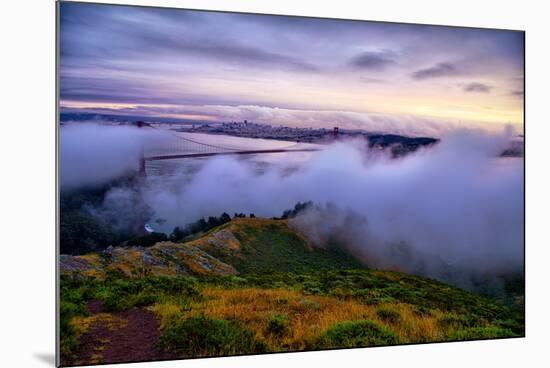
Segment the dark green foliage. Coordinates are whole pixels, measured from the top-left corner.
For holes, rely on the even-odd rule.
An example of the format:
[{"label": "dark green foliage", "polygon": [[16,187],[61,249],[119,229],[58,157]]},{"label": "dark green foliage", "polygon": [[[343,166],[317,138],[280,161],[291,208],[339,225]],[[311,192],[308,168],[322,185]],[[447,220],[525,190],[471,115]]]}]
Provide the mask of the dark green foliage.
[{"label": "dark green foliage", "polygon": [[169,240],[165,233],[152,232],[152,233],[144,235],[134,238],[130,240],[125,243],[126,246],[137,246],[148,247],[160,242]]},{"label": "dark green foliage", "polygon": [[112,219],[115,223],[93,215],[90,209],[101,207],[106,193],[114,187],[124,187],[130,190],[135,187],[138,178],[131,176],[120,178],[103,186],[82,188],[75,190],[62,190],[60,197],[60,250],[62,254],[81,254],[104,249],[111,245],[116,245],[134,236],[142,230],[143,224],[151,214],[149,209],[145,203],[134,203],[135,206],[140,206],[140,213],[132,213],[135,223],[122,226],[116,223],[116,215]]},{"label": "dark green foliage", "polygon": [[170,240],[175,242],[180,241],[192,235],[206,232],[216,227],[224,224],[232,220],[230,217],[225,211],[219,218],[211,216],[206,221],[203,217],[197,221],[193,223],[188,224],[183,228],[175,227],[171,235],[170,236]]},{"label": "dark green foliage", "polygon": [[281,218],[282,219],[292,218],[296,217],[299,213],[304,211],[309,208],[313,206],[313,202],[312,201],[308,201],[306,202],[298,202],[294,207],[294,209],[290,210],[285,210],[282,215]]},{"label": "dark green foliage", "polygon": [[199,316],[186,318],[180,317],[174,319],[164,330],[159,340],[159,345],[163,350],[176,353],[183,357],[210,356],[258,353],[267,352],[267,346],[263,343],[255,339],[253,331],[241,326],[237,322],[211,318],[204,316]]},{"label": "dark green foliage", "polygon": [[80,254],[103,249],[112,244],[116,244],[123,240],[125,236],[115,231],[111,226],[102,223],[83,209],[75,209],[71,210],[60,210],[60,252],[63,254]]},{"label": "dark green foliage", "polygon": [[317,339],[313,345],[317,348],[346,348],[379,345],[384,345],[397,344],[399,341],[397,337],[391,330],[384,326],[369,320],[359,320],[339,323],[330,328]]},{"label": "dark green foliage", "polygon": [[266,333],[279,337],[283,336],[289,331],[288,325],[288,321],[285,315],[279,314],[276,314],[269,316],[267,325],[266,329]]},{"label": "dark green foliage", "polygon": [[401,316],[399,312],[396,310],[392,308],[388,307],[379,307],[376,311],[376,313],[378,317],[379,318],[385,322],[390,323],[397,323],[401,320]]}]

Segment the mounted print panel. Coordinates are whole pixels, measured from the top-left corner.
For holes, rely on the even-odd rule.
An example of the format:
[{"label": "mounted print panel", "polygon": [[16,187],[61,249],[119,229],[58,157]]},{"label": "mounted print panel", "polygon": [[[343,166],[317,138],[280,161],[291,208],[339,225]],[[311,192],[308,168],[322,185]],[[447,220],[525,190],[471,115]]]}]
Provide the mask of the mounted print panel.
[{"label": "mounted print panel", "polygon": [[58,239],[58,364],[65,366],[133,362],[519,337],[524,335],[524,32],[519,31],[69,2],[58,2]]}]

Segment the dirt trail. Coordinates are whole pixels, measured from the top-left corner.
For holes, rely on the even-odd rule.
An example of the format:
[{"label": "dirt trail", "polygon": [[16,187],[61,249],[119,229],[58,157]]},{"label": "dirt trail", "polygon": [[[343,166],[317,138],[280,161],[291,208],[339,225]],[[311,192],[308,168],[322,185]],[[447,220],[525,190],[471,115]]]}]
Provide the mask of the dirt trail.
[{"label": "dirt trail", "polygon": [[[143,308],[135,308],[127,311],[108,313],[113,317],[108,319],[102,318],[97,320],[86,333],[81,336],[77,362],[79,364],[115,363],[145,361],[168,359],[178,358],[162,351],[155,346],[160,336],[159,322],[154,313]],[[101,315],[105,313],[100,301],[90,301],[87,306],[92,315]]]}]

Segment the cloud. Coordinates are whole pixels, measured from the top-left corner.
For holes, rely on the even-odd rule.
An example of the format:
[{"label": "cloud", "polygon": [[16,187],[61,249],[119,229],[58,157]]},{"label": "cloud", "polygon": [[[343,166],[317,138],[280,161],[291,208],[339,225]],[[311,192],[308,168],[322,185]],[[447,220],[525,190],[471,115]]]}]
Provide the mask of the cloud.
[{"label": "cloud", "polygon": [[[442,119],[408,114],[389,114],[373,112],[356,112],[341,110],[325,110],[295,109],[253,105],[194,105],[172,106],[155,106],[140,105],[129,108],[111,109],[106,108],[98,109],[78,109],[62,108],[62,112],[82,112],[104,114],[135,116],[153,120],[157,117],[165,118],[170,117],[175,118],[189,116],[194,116],[194,121],[223,122],[248,120],[253,122],[274,125],[297,127],[314,127],[331,129],[335,126],[345,129],[360,129],[365,131],[390,133],[414,136],[423,136],[440,137],[456,130],[473,129],[484,130],[493,132],[500,129],[502,125],[475,121]],[[517,130],[521,130],[520,125],[516,125]]]},{"label": "cloud", "polygon": [[135,173],[139,167],[139,161],[144,140],[161,140],[165,138],[165,133],[156,131],[152,132],[134,127],[122,126],[110,126],[88,123],[79,123],[77,124],[68,124],[60,128],[60,185],[62,190],[69,190],[84,186],[95,186],[104,184],[123,175]]},{"label": "cloud", "polygon": [[[369,151],[364,140],[337,143],[299,163],[290,155],[258,170],[255,161],[224,157],[207,160],[191,175],[183,173],[177,177],[148,176],[139,193],[152,212],[151,223],[162,218],[166,231],[204,217],[236,212],[253,213],[261,217],[279,216],[299,201],[313,201],[317,206],[292,221],[292,225],[309,238],[317,247],[323,247],[330,239],[335,240],[372,267],[400,270],[432,277],[466,286],[473,276],[521,271],[523,266],[523,160],[516,159],[499,162],[497,156],[510,140],[509,134],[489,134],[478,132],[460,132],[446,137],[436,146],[422,150],[398,160],[391,159],[383,152]],[[103,206],[111,210],[121,208],[114,201],[124,203],[133,196],[118,191],[108,196]]]},{"label": "cloud", "polygon": [[428,68],[418,70],[413,73],[412,76],[414,79],[421,80],[436,78],[447,77],[452,77],[461,75],[462,73],[456,66],[451,63],[447,62],[442,62]]},{"label": "cloud", "polygon": [[383,79],[378,78],[366,77],[362,77],[360,78],[361,82],[369,84],[383,84],[387,83],[387,81]]},{"label": "cloud", "polygon": [[352,58],[349,63],[352,66],[359,69],[382,70],[392,65],[396,64],[396,57],[395,53],[385,50],[387,51],[370,51],[364,52]]},{"label": "cloud", "polygon": [[464,86],[464,88],[463,88],[465,92],[472,92],[485,93],[489,93],[492,88],[492,87],[482,83],[477,82],[473,82]]}]

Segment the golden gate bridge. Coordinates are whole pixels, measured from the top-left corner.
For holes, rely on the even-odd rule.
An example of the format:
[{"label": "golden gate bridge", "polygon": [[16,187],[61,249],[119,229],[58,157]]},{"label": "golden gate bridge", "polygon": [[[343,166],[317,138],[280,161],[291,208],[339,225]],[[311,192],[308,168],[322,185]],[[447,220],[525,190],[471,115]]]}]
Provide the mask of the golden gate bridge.
[{"label": "golden gate bridge", "polygon": [[[145,144],[142,150],[142,154],[140,158],[139,167],[140,174],[146,175],[146,161],[153,161],[188,158],[196,158],[226,155],[247,155],[258,154],[281,153],[304,152],[315,152],[321,150],[321,146],[313,144],[296,142],[284,147],[273,148],[245,147],[229,144],[220,145],[202,142],[198,140],[184,136],[180,134],[163,129],[157,128],[142,122],[137,122],[136,125],[141,128],[146,127],[162,131],[168,134],[162,139],[153,139]],[[337,128],[335,128],[335,137],[337,137]]]}]

